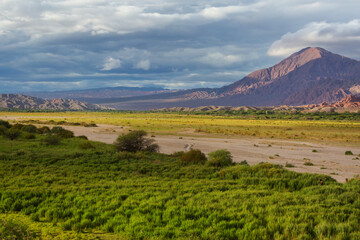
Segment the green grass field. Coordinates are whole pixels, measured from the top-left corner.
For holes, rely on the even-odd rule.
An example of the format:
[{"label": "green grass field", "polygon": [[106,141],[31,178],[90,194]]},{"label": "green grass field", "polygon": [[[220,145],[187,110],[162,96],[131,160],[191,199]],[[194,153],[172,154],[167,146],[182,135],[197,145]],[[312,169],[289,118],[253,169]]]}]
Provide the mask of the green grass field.
[{"label": "green grass field", "polygon": [[36,139],[25,139],[25,134],[12,141],[0,136],[0,239],[12,239],[8,236],[17,234],[16,239],[206,239],[360,239],[360,180],[353,179],[345,184],[338,183],[328,176],[290,172],[278,166],[265,163],[252,166],[238,165],[222,168],[211,167],[200,164],[186,164],[180,161],[178,157],[164,154],[139,152],[137,153],[117,152],[113,146],[77,138],[61,139],[60,145],[45,145],[44,140],[47,136],[35,134]]},{"label": "green grass field", "polygon": [[212,136],[231,136],[236,137],[243,136],[284,139],[293,139],[315,141],[327,143],[339,143],[360,144],[360,121],[357,113],[340,115],[325,115],[317,118],[311,115],[289,119],[293,115],[287,114],[278,116],[276,115],[271,119],[263,119],[264,115],[233,115],[225,114],[221,116],[196,113],[197,114],[159,113],[125,112],[55,112],[51,113],[41,112],[4,112],[0,112],[0,117],[25,117],[21,120],[36,120],[41,123],[63,124],[67,122],[75,124],[86,123],[106,124],[129,127],[133,129],[142,129],[154,134],[187,135],[200,134],[204,134]]}]

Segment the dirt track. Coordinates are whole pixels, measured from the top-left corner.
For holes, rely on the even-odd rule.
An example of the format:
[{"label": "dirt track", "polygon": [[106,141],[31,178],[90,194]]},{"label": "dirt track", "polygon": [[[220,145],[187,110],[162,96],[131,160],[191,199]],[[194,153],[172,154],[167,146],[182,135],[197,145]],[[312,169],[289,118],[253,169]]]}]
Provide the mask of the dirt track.
[{"label": "dirt track", "polygon": [[[355,158],[360,152],[360,147],[348,146],[337,146],[317,144],[306,142],[269,139],[263,139],[242,137],[234,138],[215,138],[200,136],[161,136],[154,137],[160,147],[160,151],[164,153],[172,153],[176,151],[183,151],[186,144],[193,144],[193,148],[199,149],[206,153],[219,149],[227,149],[232,153],[234,161],[239,162],[246,160],[249,164],[253,164],[261,162],[267,162],[284,165],[288,163],[296,166],[288,169],[298,172],[320,173],[330,175],[338,181],[342,182],[355,176],[360,174],[360,160]],[[87,136],[89,140],[98,141],[110,144],[114,142],[118,135],[127,130],[119,126],[103,125],[100,124],[98,127],[90,128],[78,126],[65,126],[63,127],[74,132],[76,136],[81,135]],[[353,151],[354,155],[344,155],[347,150]],[[310,161],[315,166],[305,166],[304,163]]]}]

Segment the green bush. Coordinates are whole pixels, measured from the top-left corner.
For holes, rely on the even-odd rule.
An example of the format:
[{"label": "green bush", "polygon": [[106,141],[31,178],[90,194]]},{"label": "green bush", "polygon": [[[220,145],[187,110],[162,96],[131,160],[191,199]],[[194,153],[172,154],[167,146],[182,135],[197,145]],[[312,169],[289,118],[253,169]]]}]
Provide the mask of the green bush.
[{"label": "green bush", "polygon": [[314,164],[310,162],[305,162],[304,165],[307,166],[313,166]]},{"label": "green bush", "polygon": [[22,127],[21,130],[25,132],[31,133],[35,133],[37,132],[37,128],[33,125],[26,125]]},{"label": "green bush", "polygon": [[16,130],[20,130],[25,126],[22,124],[17,123],[15,124],[10,128]]},{"label": "green bush", "polygon": [[353,155],[352,151],[347,151],[346,150],[345,155]]},{"label": "green bush", "polygon": [[8,131],[8,127],[7,129],[4,125],[0,125],[0,136],[3,135],[4,135],[4,133]]},{"label": "green bush", "polygon": [[33,133],[25,132],[23,136],[25,140],[26,139],[35,139],[36,137]]},{"label": "green bush", "polygon": [[80,135],[82,136],[77,136],[76,138],[87,140],[88,140],[88,137],[84,135]]},{"label": "green bush", "polygon": [[64,130],[56,134],[58,136],[64,138],[72,138],[74,137],[74,133],[72,131],[64,129]]},{"label": "green bush", "polygon": [[3,126],[7,128],[11,128],[12,126],[8,121],[0,120],[0,126]]},{"label": "green bush", "polygon": [[249,166],[248,162],[245,160],[242,161],[238,164],[240,165],[244,165]]},{"label": "green bush", "polygon": [[37,129],[37,133],[42,134],[46,134],[51,132],[50,128],[46,126],[42,126],[44,127],[41,127]]},{"label": "green bush", "polygon": [[43,143],[46,145],[56,145],[60,144],[61,140],[58,136],[54,135],[48,135],[50,136],[46,136],[43,140]]},{"label": "green bush", "polygon": [[15,239],[20,240],[37,239],[37,234],[29,230],[27,226],[21,223],[17,222],[13,220],[5,221],[7,220],[1,220],[0,223],[0,239]]},{"label": "green bush", "polygon": [[9,129],[2,134],[7,138],[11,140],[13,140],[17,138],[21,135],[21,131],[15,128],[13,128],[15,129],[11,128]]},{"label": "green bush", "polygon": [[229,151],[225,150],[219,150],[209,153],[208,162],[209,166],[220,167],[224,167],[233,165],[231,153]]},{"label": "green bush", "polygon": [[57,134],[65,130],[65,129],[59,126],[55,126],[51,129],[51,133],[56,134]]},{"label": "green bush", "polygon": [[89,149],[93,149],[95,148],[94,145],[89,142],[83,142],[79,143],[78,147],[81,149],[85,150]]},{"label": "green bush", "polygon": [[290,168],[296,167],[292,164],[287,162],[286,162],[285,167]]},{"label": "green bush", "polygon": [[180,151],[172,153],[172,156],[176,157],[180,157],[184,155],[186,153],[183,151]]},{"label": "green bush", "polygon": [[207,159],[204,153],[197,149],[191,149],[191,150],[183,154],[180,158],[181,161],[186,163],[190,163],[203,164],[207,161]]},{"label": "green bush", "polygon": [[72,138],[74,137],[74,133],[72,131],[64,129],[64,128],[57,126],[56,126],[51,129],[51,133],[52,133],[62,138]]},{"label": "green bush", "polygon": [[141,130],[137,130],[131,132],[127,134],[123,134],[119,136],[114,144],[116,147],[118,151],[136,152],[139,151],[158,152],[159,148],[159,146],[158,145],[154,143],[155,139],[146,138],[147,134],[145,131]]}]

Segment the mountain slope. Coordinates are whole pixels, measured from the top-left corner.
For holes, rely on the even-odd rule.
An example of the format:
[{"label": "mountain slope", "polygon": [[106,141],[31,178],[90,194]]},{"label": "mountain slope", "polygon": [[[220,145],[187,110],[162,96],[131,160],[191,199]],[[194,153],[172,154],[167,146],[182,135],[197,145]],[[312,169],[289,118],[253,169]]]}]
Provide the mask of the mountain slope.
[{"label": "mountain slope", "polygon": [[36,109],[41,110],[39,109],[56,110],[91,110],[108,109],[101,106],[78,101],[79,100],[67,99],[62,99],[46,100],[39,98],[21,95],[9,94],[0,94],[0,108],[21,109]]}]

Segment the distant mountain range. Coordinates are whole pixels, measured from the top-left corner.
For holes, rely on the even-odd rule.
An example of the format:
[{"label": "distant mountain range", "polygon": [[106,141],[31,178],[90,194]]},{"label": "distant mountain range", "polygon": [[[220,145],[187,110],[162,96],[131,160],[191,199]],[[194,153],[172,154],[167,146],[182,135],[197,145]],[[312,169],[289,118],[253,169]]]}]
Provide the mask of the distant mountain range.
[{"label": "distant mountain range", "polygon": [[260,110],[280,111],[293,112],[356,112],[360,111],[360,96],[350,95],[335,103],[330,104],[326,102],[319,104],[314,104],[299,106],[289,106],[285,105],[277,106],[257,107],[249,106],[234,107],[224,106],[205,106],[192,108],[186,107],[181,107],[165,108],[157,109],[157,111],[164,112],[202,112],[225,111],[237,111]]},{"label": "distant mountain range", "polygon": [[183,90],[173,90],[144,88],[105,88],[88,90],[45,93],[25,93],[29,95],[47,98],[73,98],[86,101],[95,104],[101,104],[118,109],[145,110],[160,108],[182,107],[221,106],[269,106],[290,105],[295,106],[311,104],[319,104],[323,102],[334,103],[348,96],[360,94],[360,62],[328,51],[317,47],[309,47],[293,54],[272,67],[253,72],[235,83],[219,88],[207,88]]},{"label": "distant mountain range", "polygon": [[75,99],[87,101],[89,99],[95,99],[100,98],[105,99],[112,98],[141,96],[157,94],[166,92],[170,92],[172,91],[159,87],[123,87],[119,87],[97,88],[91,89],[77,90],[61,91],[45,92],[47,91],[37,92],[27,92],[19,93],[24,95],[47,99],[63,98],[66,99]]},{"label": "distant mountain range", "polygon": [[242,79],[230,85],[219,88],[210,88],[194,89],[132,97],[104,98],[91,99],[90,102],[108,105],[120,109],[127,109],[142,110],[159,108],[180,107],[196,107],[213,105],[220,106],[265,106],[288,105],[296,106],[310,104],[319,104],[323,102],[333,103],[342,99],[347,96],[360,94],[360,62],[343,56],[332,53],[324,49],[315,47],[310,47],[293,54],[272,67],[256,71],[251,73]]},{"label": "distant mountain range", "polygon": [[101,105],[91,104],[71,99],[60,99],[46,100],[39,98],[29,96],[10,94],[0,94],[0,108],[11,109],[20,109],[49,110],[93,110],[108,109],[107,107],[99,106]]}]

